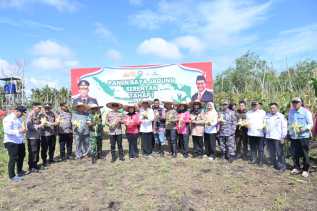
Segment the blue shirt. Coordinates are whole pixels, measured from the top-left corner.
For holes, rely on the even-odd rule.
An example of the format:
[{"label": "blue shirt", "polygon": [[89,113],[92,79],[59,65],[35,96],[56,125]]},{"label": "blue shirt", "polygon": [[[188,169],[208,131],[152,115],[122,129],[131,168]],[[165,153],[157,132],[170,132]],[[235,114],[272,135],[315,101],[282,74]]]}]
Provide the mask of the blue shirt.
[{"label": "blue shirt", "polygon": [[8,143],[9,142],[17,144],[22,144],[24,139],[24,133],[20,132],[19,130],[23,128],[22,118],[17,118],[15,114],[13,113],[9,113],[3,120],[4,138],[4,143]]},{"label": "blue shirt", "polygon": [[89,120],[90,122],[89,113],[83,112],[85,113],[74,112],[72,115],[72,121],[74,133],[78,135],[89,135],[90,132],[89,127],[87,123],[88,123]]},{"label": "blue shirt", "polygon": [[[297,139],[310,138],[311,136],[311,130],[313,126],[313,121],[312,114],[310,111],[303,107],[302,106],[299,110],[293,109],[292,108],[289,112],[288,119],[288,131],[291,139]],[[305,130],[302,132],[298,131],[293,127],[296,125],[297,125],[303,130]]]}]

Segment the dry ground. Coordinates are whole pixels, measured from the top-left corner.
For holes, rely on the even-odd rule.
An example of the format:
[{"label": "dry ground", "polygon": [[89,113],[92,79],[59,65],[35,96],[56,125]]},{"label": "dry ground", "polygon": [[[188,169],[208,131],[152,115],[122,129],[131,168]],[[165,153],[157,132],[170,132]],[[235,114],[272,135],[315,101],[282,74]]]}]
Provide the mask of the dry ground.
[{"label": "dry ground", "polygon": [[[5,178],[1,178],[2,186],[0,192],[0,210],[19,210],[24,211],[43,210],[80,210],[84,211],[105,210],[317,210],[317,174],[313,172],[308,179],[304,179],[300,176],[291,176],[288,171],[282,174],[266,166],[262,168],[249,164],[245,161],[239,160],[231,164],[221,160],[210,161],[206,158],[185,160],[179,155],[177,159],[173,159],[169,156],[162,158],[156,157],[147,159],[142,157],[133,161],[127,160],[123,162],[110,163],[110,154],[106,151],[107,155],[105,160],[98,160],[97,165],[92,165],[89,159],[67,161],[50,165],[47,170],[25,176],[23,182],[15,184],[11,183]],[[109,149],[108,143],[104,148]]]}]

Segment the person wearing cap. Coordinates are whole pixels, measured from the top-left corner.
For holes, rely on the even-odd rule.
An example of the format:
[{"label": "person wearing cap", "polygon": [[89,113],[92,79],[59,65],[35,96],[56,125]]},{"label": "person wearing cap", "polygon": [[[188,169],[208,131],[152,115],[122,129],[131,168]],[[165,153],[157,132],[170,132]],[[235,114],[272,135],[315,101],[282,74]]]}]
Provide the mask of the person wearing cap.
[{"label": "person wearing cap", "polygon": [[178,145],[185,159],[189,158],[188,157],[189,151],[189,143],[190,123],[190,114],[187,108],[188,108],[188,105],[185,103],[178,103],[177,106],[177,110],[178,114],[177,117],[176,128],[178,136],[178,140],[179,144]]},{"label": "person wearing cap", "polygon": [[41,108],[40,103],[34,102],[32,105],[32,110],[28,114],[26,119],[27,131],[26,135],[27,139],[28,149],[28,159],[29,171],[32,172],[38,172],[39,170],[38,161],[39,163],[39,155],[41,140],[41,125],[40,116]]},{"label": "person wearing cap", "polygon": [[115,162],[117,157],[116,156],[116,145],[118,146],[119,156],[120,161],[124,161],[124,152],[122,142],[122,134],[123,134],[122,130],[123,118],[123,114],[118,110],[123,107],[121,103],[111,102],[106,104],[107,107],[111,109],[112,110],[108,112],[106,116],[105,122],[109,127],[109,136],[111,148],[111,154],[112,158],[111,162]]},{"label": "person wearing cap", "polygon": [[101,158],[102,150],[102,136],[103,130],[102,119],[100,109],[103,106],[99,106],[96,104],[89,104],[90,112],[89,116],[90,120],[89,126],[90,128],[90,153],[92,160],[92,164],[96,163],[96,160]]},{"label": "person wearing cap", "polygon": [[193,143],[193,156],[195,157],[202,158],[204,153],[203,137],[204,133],[205,118],[204,113],[202,107],[202,102],[201,102],[197,100],[193,102],[192,103],[192,107],[190,119],[191,119],[191,132]]},{"label": "person wearing cap", "polygon": [[166,123],[165,121],[166,127],[166,138],[168,141],[170,146],[170,150],[171,154],[174,158],[177,157],[177,135],[176,126],[178,119],[178,115],[176,110],[175,110],[173,102],[163,102],[166,109],[166,115],[165,113]]},{"label": "person wearing cap", "polygon": [[[72,154],[73,134],[72,124],[71,119],[72,121],[72,115],[66,103],[60,103],[60,110],[57,116],[58,130],[60,149],[60,158],[63,162],[67,159],[71,159]],[[67,150],[67,155],[65,152],[65,147]]]},{"label": "person wearing cap", "polygon": [[[3,127],[4,137],[3,139],[4,145],[8,152],[9,157],[8,168],[8,173],[10,180],[14,182],[18,182],[22,180],[20,175],[23,170],[23,163],[25,154],[24,137],[27,128],[23,124],[22,116],[26,112],[26,108],[22,106],[18,106],[10,112],[3,120]],[[17,166],[17,176],[15,170],[15,166]]]},{"label": "person wearing cap", "polygon": [[243,100],[242,99],[239,103],[239,109],[238,107],[236,114],[237,114],[237,118],[238,124],[237,122],[236,137],[236,148],[237,158],[242,158],[245,160],[247,160],[248,154],[248,141],[247,130],[248,132],[246,117],[247,110],[246,107],[246,102]]},{"label": "person wearing cap", "polygon": [[[48,103],[43,106],[44,108],[43,112],[40,114],[41,126],[41,157],[43,162],[43,166],[46,168],[47,164],[54,163],[54,157],[56,142],[56,125],[57,127],[56,117],[55,113],[51,110],[51,105],[52,104]],[[47,155],[48,154],[49,159],[47,162]]]},{"label": "person wearing cap", "polygon": [[262,166],[264,161],[264,129],[265,125],[264,124],[264,120],[266,113],[264,110],[260,109],[260,105],[257,101],[253,101],[251,104],[252,109],[246,113],[246,118],[248,130],[247,135],[248,133],[249,142],[251,150],[251,157],[250,164],[254,164],[258,163],[258,165]]},{"label": "person wearing cap", "polygon": [[[303,177],[309,177],[309,169],[310,165],[309,156],[309,143],[312,137],[311,130],[313,126],[313,122],[312,113],[307,109],[303,106],[303,102],[301,98],[297,97],[292,100],[292,107],[289,112],[288,117],[288,131],[291,142],[291,146],[293,153],[293,159],[294,167],[291,173],[294,174],[298,174],[302,172]],[[303,169],[300,168],[300,159],[303,158]]]},{"label": "person wearing cap", "polygon": [[222,157],[222,159],[223,159],[227,158],[230,163],[232,162],[235,155],[235,134],[236,130],[237,120],[235,113],[231,110],[229,108],[229,103],[226,101],[222,103],[222,111],[219,112],[219,139]]},{"label": "person wearing cap", "polygon": [[141,104],[140,113],[140,123],[141,121],[140,127],[141,139],[141,143],[143,151],[143,155],[147,157],[152,155],[153,148],[152,140],[153,136],[153,124],[152,124],[154,120],[154,113],[152,109],[150,107],[151,102],[147,100],[145,100],[140,103]]},{"label": "person wearing cap", "polygon": [[129,159],[132,160],[133,160],[138,157],[139,152],[137,144],[137,140],[139,135],[140,117],[138,113],[137,112],[137,106],[135,105],[128,105],[124,106],[125,110],[127,113],[124,118],[124,123],[126,127],[126,135],[129,145]]},{"label": "person wearing cap", "polygon": [[89,87],[90,85],[88,81],[86,80],[80,80],[77,85],[78,86],[78,90],[79,94],[74,97],[73,100],[72,104],[78,104],[80,102],[86,104],[97,104],[98,106],[98,103],[96,99],[89,96]]},{"label": "person wearing cap", "polygon": [[204,76],[202,75],[198,75],[196,79],[196,85],[198,92],[193,95],[191,100],[194,101],[198,100],[204,103],[211,102],[213,102],[213,92],[209,91],[206,87],[206,80]]},{"label": "person wearing cap", "polygon": [[154,135],[155,147],[156,148],[158,153],[160,153],[161,156],[164,156],[164,151],[162,146],[165,144],[165,138],[166,140],[165,133],[165,110],[164,108],[160,106],[160,102],[159,99],[154,99],[153,105],[152,108],[154,112],[153,132]]},{"label": "person wearing cap", "polygon": [[206,155],[207,155],[209,160],[214,160],[216,157],[216,138],[218,122],[218,114],[212,102],[208,102],[206,107],[205,118],[204,138],[204,142]]},{"label": "person wearing cap", "polygon": [[78,102],[78,103],[74,105],[74,111],[72,114],[72,119],[73,137],[75,142],[76,148],[76,159],[81,159],[89,153],[89,133],[90,135],[89,126],[89,121],[90,123],[89,115],[88,111],[89,109],[88,105],[80,102]]},{"label": "person wearing cap", "polygon": [[265,137],[267,141],[267,144],[269,151],[271,163],[277,170],[281,170],[282,171],[286,170],[285,158],[284,155],[283,144],[287,134],[287,122],[284,116],[284,115],[279,112],[278,111],[278,104],[276,103],[270,103],[270,112],[267,113],[265,117]]}]

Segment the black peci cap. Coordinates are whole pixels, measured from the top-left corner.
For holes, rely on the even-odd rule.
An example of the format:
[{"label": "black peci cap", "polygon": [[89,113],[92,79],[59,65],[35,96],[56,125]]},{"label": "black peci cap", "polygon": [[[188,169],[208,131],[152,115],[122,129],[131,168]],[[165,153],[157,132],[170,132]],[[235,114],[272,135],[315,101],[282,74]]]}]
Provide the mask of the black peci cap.
[{"label": "black peci cap", "polygon": [[78,86],[89,86],[90,85],[88,81],[86,80],[81,80],[78,82]]},{"label": "black peci cap", "polygon": [[20,105],[16,107],[15,110],[21,112],[22,113],[26,113],[27,110],[25,106]]},{"label": "black peci cap", "polygon": [[196,81],[202,80],[206,81],[205,77],[203,75],[199,75],[196,77]]}]

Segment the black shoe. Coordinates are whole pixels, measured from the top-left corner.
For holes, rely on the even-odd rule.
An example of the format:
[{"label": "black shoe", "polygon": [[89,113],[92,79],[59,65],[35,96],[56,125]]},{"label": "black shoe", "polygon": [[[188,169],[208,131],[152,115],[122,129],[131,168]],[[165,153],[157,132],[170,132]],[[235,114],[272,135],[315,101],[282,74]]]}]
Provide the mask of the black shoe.
[{"label": "black shoe", "polygon": [[49,160],[49,162],[47,163],[51,164],[55,163],[55,160]]},{"label": "black shoe", "polygon": [[119,158],[120,161],[124,161],[125,160],[124,157]]},{"label": "black shoe", "polygon": [[247,163],[251,164],[256,164],[258,162],[256,160],[252,160]]},{"label": "black shoe", "polygon": [[95,164],[96,162],[96,157],[92,157],[92,164]]},{"label": "black shoe", "polygon": [[23,170],[17,174],[19,175],[17,176],[21,177],[26,175],[26,171],[23,171]]},{"label": "black shoe", "polygon": [[29,171],[32,173],[38,173],[40,171],[38,169],[34,168],[33,168]]}]

